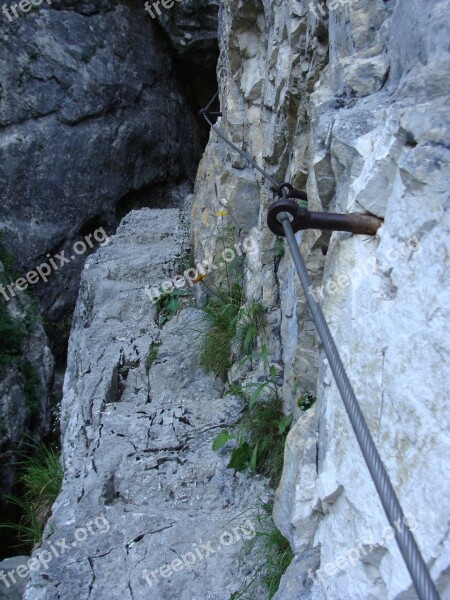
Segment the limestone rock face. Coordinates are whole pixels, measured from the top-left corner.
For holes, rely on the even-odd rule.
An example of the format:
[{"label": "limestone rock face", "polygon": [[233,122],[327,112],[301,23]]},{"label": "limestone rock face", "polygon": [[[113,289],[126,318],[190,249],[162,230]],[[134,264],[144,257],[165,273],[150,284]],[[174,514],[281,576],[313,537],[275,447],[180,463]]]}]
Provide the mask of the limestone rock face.
[{"label": "limestone rock face", "polygon": [[[143,193],[163,184],[160,195],[169,195],[168,187],[193,180],[201,150],[199,122],[187,105],[186,87],[181,83],[168,41],[140,3],[103,0],[80,2],[56,0],[9,22],[3,14],[0,23],[0,85],[2,92],[0,99],[0,193],[2,200],[0,223],[8,250],[16,256],[18,268],[29,270],[43,262],[47,253],[54,254],[64,250],[70,257],[73,244],[102,225],[111,231],[116,225],[116,206],[119,214]],[[64,273],[57,275],[46,285],[39,286],[39,297],[47,319],[52,323],[68,316],[76,301],[82,258],[65,265]]]},{"label": "limestone rock face", "polygon": [[[314,284],[376,443],[442,598],[450,598],[448,572],[450,561],[447,501],[450,491],[447,394],[449,383],[449,208],[448,89],[450,58],[448,51],[448,0],[423,2],[346,0],[325,3],[293,0],[224,0],[220,15],[220,55],[218,71],[223,115],[217,125],[279,182],[287,181],[308,193],[309,209],[339,212],[368,212],[385,220],[376,237],[334,233],[330,240],[319,231],[309,231],[297,236]],[[246,257],[246,297],[262,301],[271,315],[270,352],[284,368],[283,391],[287,412],[293,412],[298,420],[288,437],[284,471],[275,506],[275,520],[297,554],[276,595],[277,600],[299,597],[318,600],[403,599],[416,596],[359,449],[328,365],[321,352],[288,251],[280,258],[280,247],[266,227],[267,210],[273,197],[270,185],[212,133],[198,173],[193,208],[192,236],[197,259],[213,257],[219,242],[214,215],[225,207],[243,229],[251,229],[259,249]],[[319,397],[312,410],[303,414],[296,404],[304,390]],[[318,577],[313,576],[317,554],[321,570]],[[320,250],[323,244],[329,248],[325,258]]]},{"label": "limestone rock face", "polygon": [[[127,215],[109,244],[90,257],[85,266],[71,336],[62,408],[64,484],[47,527],[46,541],[34,556],[66,539],[69,549],[32,574],[24,596],[26,600],[66,598],[77,599],[143,599],[149,597],[188,600],[199,598],[229,599],[254,567],[251,556],[243,569],[238,564],[243,541],[255,534],[244,512],[267,492],[263,481],[227,470],[227,453],[212,452],[212,440],[222,428],[232,428],[239,417],[243,402],[233,397],[223,398],[222,383],[198,369],[199,333],[205,325],[201,311],[187,307],[160,330],[155,321],[155,309],[145,292],[145,286],[158,285],[177,272],[176,261],[184,254],[185,234],[178,210],[140,210]],[[149,360],[150,348],[158,350]]]},{"label": "limestone rock face", "polygon": [[[0,587],[0,600],[21,600],[23,595],[27,579],[28,578],[17,578],[15,585],[7,580],[8,586],[3,583]],[[0,571],[4,571],[6,573],[12,570],[15,570],[22,565],[26,565],[30,557],[22,556],[17,556],[15,557],[6,559],[0,562]]]}]

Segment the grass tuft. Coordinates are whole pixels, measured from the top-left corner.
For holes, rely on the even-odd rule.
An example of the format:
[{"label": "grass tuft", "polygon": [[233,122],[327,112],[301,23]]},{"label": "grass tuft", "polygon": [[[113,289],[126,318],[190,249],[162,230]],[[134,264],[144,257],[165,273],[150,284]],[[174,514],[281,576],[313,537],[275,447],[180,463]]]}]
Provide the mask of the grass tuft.
[{"label": "grass tuft", "polygon": [[60,491],[63,477],[63,471],[56,452],[51,446],[41,445],[35,446],[28,444],[31,455],[24,451],[18,453],[22,460],[18,462],[19,472],[19,483],[23,488],[22,496],[6,496],[7,500],[19,509],[23,515],[19,523],[0,523],[0,529],[7,529],[16,532],[20,547],[32,548],[34,544],[42,543],[42,532],[51,513],[51,508]]},{"label": "grass tuft", "polygon": [[283,468],[284,456],[284,450],[286,439],[292,419],[292,415],[284,416],[281,399],[273,395],[266,400],[255,403],[244,416],[241,425],[243,436],[247,439],[253,456],[255,472],[260,474],[269,479],[269,483],[274,489],[278,486]]},{"label": "grass tuft", "polygon": [[267,320],[266,311],[262,304],[253,299],[248,306],[244,306],[240,311],[239,318],[237,325],[235,338],[238,348],[238,352],[242,355],[246,355],[255,350],[257,339],[265,328],[267,324]]},{"label": "grass tuft", "polygon": [[249,468],[253,471],[269,478],[269,485],[274,488],[278,486],[283,468],[285,443],[294,415],[285,415],[283,411],[283,402],[278,390],[276,369],[274,365],[269,363],[267,348],[264,344],[258,356],[262,358],[268,377],[266,381],[245,384],[245,392],[251,391],[245,411],[236,434],[231,434],[227,431],[223,431],[216,436],[212,448],[216,451],[222,448],[227,442],[232,440],[236,442],[228,467],[241,471]]},{"label": "grass tuft", "polygon": [[158,325],[161,327],[168,321],[177,314],[181,306],[181,300],[183,297],[187,297],[191,295],[189,291],[182,289],[176,289],[169,292],[162,291],[155,304],[158,312]]},{"label": "grass tuft", "polygon": [[256,534],[251,540],[246,540],[243,553],[250,553],[256,558],[256,568],[250,580],[246,582],[245,587],[234,596],[235,600],[249,600],[253,598],[252,591],[257,587],[263,586],[267,593],[267,598],[271,599],[278,590],[282,576],[286,571],[294,557],[292,550],[288,541],[277,528],[272,517],[273,503],[261,501],[256,512],[251,518],[255,525]]},{"label": "grass tuft", "polygon": [[203,337],[203,345],[200,360],[200,364],[205,371],[213,373],[224,380],[232,363],[232,341],[236,334],[236,329],[239,317],[243,293],[242,287],[234,282],[226,292],[218,291],[214,293],[214,297],[210,299],[204,311],[209,326]]}]

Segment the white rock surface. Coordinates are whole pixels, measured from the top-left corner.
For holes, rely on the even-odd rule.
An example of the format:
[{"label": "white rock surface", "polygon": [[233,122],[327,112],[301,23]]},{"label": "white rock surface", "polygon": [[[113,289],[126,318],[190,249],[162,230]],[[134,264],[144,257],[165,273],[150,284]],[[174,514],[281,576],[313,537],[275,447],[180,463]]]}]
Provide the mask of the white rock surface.
[{"label": "white rock surface", "polygon": [[[223,115],[219,126],[276,178],[308,192],[310,209],[343,212],[369,212],[386,219],[376,238],[334,233],[325,259],[319,249],[326,239],[318,232],[307,232],[299,239],[313,282],[376,443],[405,511],[415,517],[414,533],[443,599],[450,599],[450,556],[448,499],[450,495],[448,390],[450,383],[449,352],[449,147],[448,91],[450,59],[448,48],[449,0],[418,1],[349,0],[325,4],[314,1],[282,0],[254,1],[224,0],[221,15],[221,55],[218,68]],[[264,224],[273,194],[258,175],[212,134],[199,170],[193,206],[193,236],[197,258],[213,255],[218,242],[213,215],[224,203],[234,216],[240,207],[259,207],[259,214],[247,212],[246,228],[252,227],[259,251],[247,257],[247,298],[260,298],[282,328],[272,330],[271,355],[283,361],[286,412],[294,411],[299,420],[288,437],[283,478],[277,494],[276,521],[297,554],[280,587],[276,600],[298,597],[319,600],[410,599],[417,598],[399,551],[385,529],[387,523],[328,366],[324,361],[288,254],[280,261],[274,257],[275,240]],[[301,413],[296,404],[302,389],[319,395],[313,413]],[[314,550],[319,553],[323,582],[305,578]],[[340,557],[358,546],[366,550],[352,565]],[[239,196],[237,189],[257,180],[259,191]],[[369,545],[377,543],[380,547],[368,553]]]},{"label": "white rock surface", "polygon": [[[33,553],[35,558],[50,550],[50,559],[33,572],[24,596],[25,600],[88,599],[94,600],[117,599],[143,600],[149,598],[191,600],[197,598],[228,600],[243,584],[255,561],[248,555],[243,566],[239,562],[244,540],[252,537],[255,531],[245,512],[266,494],[265,482],[226,469],[229,453],[212,452],[211,443],[221,428],[233,428],[242,409],[241,401],[231,396],[222,398],[223,384],[198,368],[199,333],[204,326],[201,310],[186,308],[161,330],[155,323],[155,311],[144,291],[145,285],[158,285],[176,272],[176,259],[182,256],[185,234],[178,210],[145,210],[130,212],[109,244],[87,259],[71,335],[62,409],[64,481],[62,491],[53,508],[44,545]],[[151,342],[158,342],[158,355],[147,375],[146,358]],[[69,548],[59,548],[63,539]],[[59,556],[52,555],[53,549],[60,550]]]}]

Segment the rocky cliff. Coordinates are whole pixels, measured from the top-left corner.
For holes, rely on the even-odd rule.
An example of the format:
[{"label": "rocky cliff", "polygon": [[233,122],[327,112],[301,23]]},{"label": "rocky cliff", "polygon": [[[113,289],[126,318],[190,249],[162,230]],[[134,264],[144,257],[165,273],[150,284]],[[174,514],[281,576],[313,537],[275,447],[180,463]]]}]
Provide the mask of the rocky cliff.
[{"label": "rocky cliff", "polygon": [[[38,564],[24,597],[28,600],[66,598],[181,598],[230,598],[242,585],[254,562],[250,556],[244,569],[239,567],[243,540],[254,536],[254,525],[246,517],[247,507],[266,494],[264,482],[241,474],[234,478],[226,466],[226,459],[211,450],[212,441],[222,428],[232,428],[239,418],[243,401],[232,397],[223,398],[223,383],[198,368],[199,345],[194,342],[205,325],[201,310],[186,308],[161,330],[155,321],[156,307],[150,303],[144,287],[160,284],[177,271],[177,260],[183,257],[185,234],[177,209],[156,210],[142,209],[126,216],[109,245],[88,259],[83,275],[72,329],[61,416],[65,478],[61,494],[53,508],[45,544],[34,553],[35,559],[50,558]],[[69,550],[52,555],[52,547],[56,549],[64,539]]]},{"label": "rocky cliff", "polygon": [[[6,521],[3,496],[14,489],[14,454],[29,434],[38,443],[50,430],[50,412],[60,395],[73,310],[79,290],[79,279],[86,257],[97,249],[100,238],[94,232],[112,233],[124,215],[135,206],[179,206],[192,188],[198,161],[206,139],[204,127],[195,114],[203,101],[196,93],[200,87],[210,94],[216,87],[215,71],[217,48],[217,3],[206,0],[194,12],[191,7],[174,7],[173,14],[184,19],[177,29],[178,39],[173,41],[170,28],[162,28],[162,19],[151,19],[140,3],[102,0],[45,2],[23,11],[2,0],[0,4],[0,257],[7,256],[11,267],[6,273],[0,261],[0,290],[1,364],[4,353],[9,363],[1,366],[0,398],[2,467],[0,488],[3,517]],[[188,63],[203,60],[201,67],[187,76],[181,56],[186,39],[190,39]],[[20,276],[27,295],[11,285]],[[35,274],[39,265],[44,266],[45,277]],[[30,284],[25,281],[25,274],[33,272]],[[84,244],[88,237],[97,240],[92,244]],[[6,537],[3,552],[8,552]]]},{"label": "rocky cliff", "polygon": [[[377,237],[333,233],[330,240],[319,231],[307,231],[298,238],[314,283],[315,292],[323,307],[367,420],[405,511],[414,516],[414,533],[444,598],[450,598],[447,503],[449,487],[446,393],[449,384],[448,353],[449,202],[445,183],[448,178],[448,87],[450,58],[448,52],[447,1],[422,2],[345,0],[334,2],[223,0],[220,16],[220,58],[218,71],[223,118],[218,121],[222,130],[280,182],[287,181],[307,192],[309,209],[368,213],[385,219]],[[272,354],[284,368],[283,388],[286,413],[293,412],[298,419],[288,438],[282,482],[277,492],[276,523],[289,539],[297,556],[283,579],[277,598],[403,599],[416,597],[410,579],[385,518],[326,361],[322,355],[288,251],[280,247],[264,223],[274,193],[246,163],[213,134],[198,172],[193,214],[193,235],[197,258],[212,257],[220,243],[211,216],[223,206],[259,239],[259,251],[248,259],[246,297],[262,301],[272,317]],[[306,392],[318,396],[315,406],[304,413],[297,405]]]},{"label": "rocky cliff", "polygon": [[[113,231],[121,217],[134,206],[156,205],[175,206],[191,189],[203,143],[203,133],[196,117],[195,88],[211,85],[216,43],[217,15],[210,9],[208,22],[185,19],[180,35],[196,36],[190,52],[198,57],[206,52],[214,58],[204,62],[201,81],[187,79],[169,40],[156,20],[152,20],[140,3],[98,0],[85,2],[55,1],[11,20],[1,13],[0,96],[0,193],[2,200],[0,224],[7,250],[15,256],[18,270],[25,272],[46,261],[46,256],[64,251],[71,256],[73,244],[100,227]],[[64,354],[64,338],[56,326],[72,314],[85,256],[69,263],[45,285],[35,286],[57,354]]]},{"label": "rocky cliff", "polygon": [[[20,455],[31,444],[38,442],[50,432],[51,420],[53,376],[54,361],[45,332],[35,306],[25,294],[21,293],[6,306],[0,304],[0,479],[1,483],[0,510],[4,521],[16,518],[16,508],[8,504],[5,497],[17,493],[17,463],[23,459]],[[5,537],[0,556],[8,552],[8,545],[14,541],[14,537],[2,532]],[[7,270],[0,260],[0,283],[5,279]]]},{"label": "rocky cliff", "polygon": [[[242,385],[265,385],[270,363],[270,386],[282,397],[284,414],[293,417],[275,498],[274,519],[294,555],[273,597],[277,600],[411,600],[417,597],[376,493],[319,342],[286,244],[270,232],[265,221],[275,194],[272,186],[212,132],[196,177],[194,197],[187,197],[184,210],[147,208],[127,214],[112,240],[88,258],[83,272],[71,334],[61,413],[63,486],[46,529],[44,544],[34,550],[25,600],[130,598],[235,599],[262,564],[242,543],[257,532],[247,512],[257,498],[271,498],[267,479],[227,468],[227,451],[212,452],[212,442],[223,428],[235,433],[243,412]],[[376,236],[306,231],[297,237],[313,282],[314,294],[322,305],[369,426],[408,519],[401,525],[412,529],[443,600],[450,600],[448,429],[446,394],[449,384],[449,203],[445,183],[449,176],[448,121],[448,0],[342,0],[325,3],[313,0],[221,0],[219,15],[220,56],[217,71],[222,116],[216,125],[278,181],[286,181],[307,194],[309,210],[367,213],[384,220]],[[244,287],[240,317],[245,320],[256,305],[264,311],[264,326],[239,344],[249,352],[243,361],[238,345],[232,345],[226,384],[200,368],[206,297],[219,285],[224,246],[234,250]],[[149,302],[148,292],[184,270],[189,238],[195,263],[209,264],[206,286],[189,287],[168,323],[158,317],[158,306]],[[172,13],[163,13],[158,20],[179,60],[190,60],[182,48],[208,42],[184,35]],[[267,595],[256,586],[246,596],[255,600]],[[162,151],[158,160],[170,163],[170,150]],[[179,13],[190,18],[193,1]],[[204,12],[196,23],[208,23],[208,11]],[[199,272],[191,281],[199,284],[206,276]],[[131,10],[117,5],[106,13]]]}]

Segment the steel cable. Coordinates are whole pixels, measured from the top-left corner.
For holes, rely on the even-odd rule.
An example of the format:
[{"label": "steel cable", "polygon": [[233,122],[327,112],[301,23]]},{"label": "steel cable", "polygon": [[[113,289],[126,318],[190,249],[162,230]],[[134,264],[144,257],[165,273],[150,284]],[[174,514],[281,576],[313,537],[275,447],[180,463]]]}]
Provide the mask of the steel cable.
[{"label": "steel cable", "polygon": [[[405,516],[383,463],[374,442],[347,374],[332,335],[321,308],[312,295],[312,285],[289,218],[285,212],[280,218],[297,273],[301,282],[304,293],[331,369],[358,442],[389,522],[395,530],[396,539],[420,600],[441,600],[411,530],[404,523]],[[208,110],[218,94],[216,95],[201,113],[210,126],[221,139],[243,157],[259,172],[279,189],[282,189],[283,196],[287,198],[287,193],[277,181],[267,173],[245,152],[241,150],[226,137],[211,121],[208,116]]]},{"label": "steel cable", "polygon": [[258,171],[268,180],[278,188],[280,187],[280,184],[270,175],[265,171],[244,151],[240,149],[233,143],[221,132],[219,128],[212,123],[207,115],[207,113],[203,113],[203,117],[218,136],[237,152],[245,159]]},{"label": "steel cable", "polygon": [[[404,514],[372,437],[346,372],[330,330],[320,306],[313,297],[311,282],[293,230],[288,217],[284,216],[280,220],[283,226],[286,237],[296,269],[326,355],[358,442],[390,524],[395,529],[397,542],[404,559],[420,600],[439,600],[439,596],[426,565],[412,533],[404,521]],[[399,522],[401,526],[395,527]]]}]

